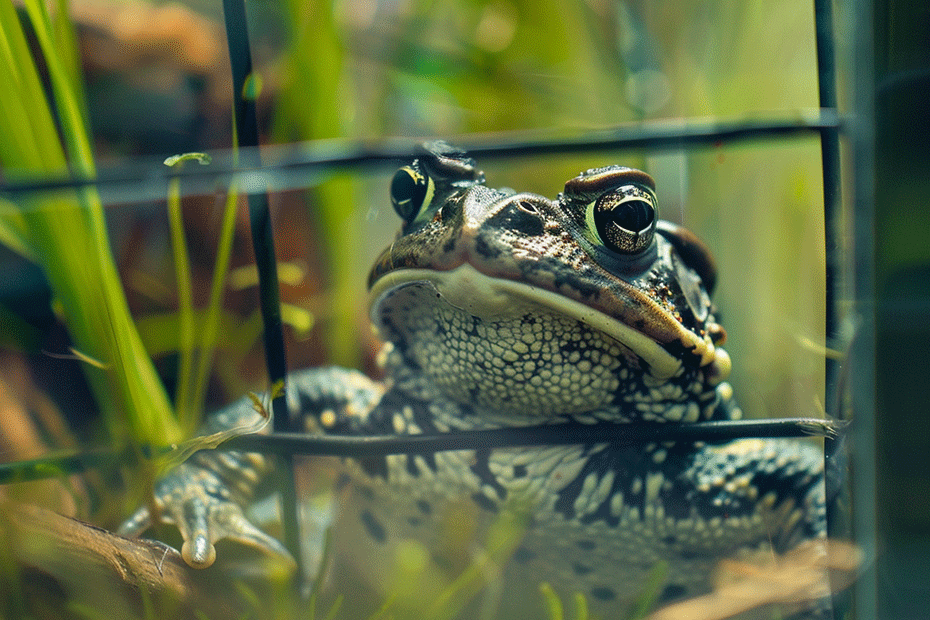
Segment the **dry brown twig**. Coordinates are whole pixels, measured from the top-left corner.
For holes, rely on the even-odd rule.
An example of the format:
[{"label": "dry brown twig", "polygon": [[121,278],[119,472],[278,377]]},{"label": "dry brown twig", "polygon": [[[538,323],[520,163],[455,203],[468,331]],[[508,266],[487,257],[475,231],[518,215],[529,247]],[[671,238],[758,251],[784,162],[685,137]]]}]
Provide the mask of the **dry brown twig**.
[{"label": "dry brown twig", "polygon": [[794,613],[810,607],[820,600],[830,595],[831,590],[838,591],[851,584],[861,563],[861,553],[857,547],[847,542],[833,540],[826,542],[805,544],[769,563],[762,565],[730,560],[720,563],[717,587],[710,593],[667,606],[650,615],[648,620],[721,620],[756,610],[761,610],[773,606],[782,606],[784,612]]}]

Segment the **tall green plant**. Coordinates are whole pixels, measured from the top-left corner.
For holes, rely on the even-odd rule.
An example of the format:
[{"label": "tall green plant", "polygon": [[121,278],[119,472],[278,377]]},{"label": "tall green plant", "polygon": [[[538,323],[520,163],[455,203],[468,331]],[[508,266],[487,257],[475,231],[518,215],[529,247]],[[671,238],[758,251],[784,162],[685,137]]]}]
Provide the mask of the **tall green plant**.
[{"label": "tall green plant", "polygon": [[[290,30],[290,47],[283,63],[285,80],[278,97],[273,133],[279,140],[341,138],[354,132],[343,127],[340,100],[333,95],[346,85],[349,78],[344,70],[344,45],[330,5],[326,3],[308,3],[297,0],[287,0],[283,5]],[[324,234],[321,238],[330,271],[330,311],[327,317],[329,327],[324,334],[330,360],[337,364],[353,366],[359,362],[356,320],[364,299],[364,289],[353,276],[357,272],[362,240],[355,229],[354,208],[357,199],[355,183],[346,175],[335,175],[314,189],[313,197],[316,215]]]},{"label": "tall green plant", "polygon": [[[112,256],[100,196],[93,187],[68,192],[32,196],[0,210],[0,241],[41,264],[52,288],[56,307],[67,325],[77,352],[98,363],[83,366],[113,435],[150,443],[162,443],[180,440],[180,432],[166,394],[133,323]],[[0,163],[6,180],[68,177],[69,171],[79,177],[93,178],[96,172],[87,128],[86,109],[73,32],[62,0],[53,17],[42,0],[24,0],[23,4],[48,71],[53,100],[46,96],[24,33],[23,24],[11,2],[0,2],[0,80],[6,86],[0,90]]]}]

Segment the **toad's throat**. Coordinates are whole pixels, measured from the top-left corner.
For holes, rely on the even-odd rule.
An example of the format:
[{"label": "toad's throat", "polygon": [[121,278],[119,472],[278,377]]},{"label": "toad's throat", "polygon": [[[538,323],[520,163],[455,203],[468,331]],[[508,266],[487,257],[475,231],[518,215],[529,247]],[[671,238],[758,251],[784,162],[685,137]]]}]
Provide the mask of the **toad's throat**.
[{"label": "toad's throat", "polygon": [[601,333],[616,341],[639,358],[650,375],[658,379],[666,379],[674,375],[683,363],[654,340],[621,321],[582,303],[542,288],[517,281],[491,277],[466,264],[449,271],[437,271],[422,269],[398,269],[382,276],[371,287],[372,320],[388,339],[394,339],[395,335],[385,319],[389,316],[397,316],[396,308],[391,312],[383,312],[384,307],[394,305],[389,298],[401,289],[412,286],[431,288],[434,304],[437,299],[462,312],[484,321],[505,321],[540,312],[579,322],[596,332]]}]

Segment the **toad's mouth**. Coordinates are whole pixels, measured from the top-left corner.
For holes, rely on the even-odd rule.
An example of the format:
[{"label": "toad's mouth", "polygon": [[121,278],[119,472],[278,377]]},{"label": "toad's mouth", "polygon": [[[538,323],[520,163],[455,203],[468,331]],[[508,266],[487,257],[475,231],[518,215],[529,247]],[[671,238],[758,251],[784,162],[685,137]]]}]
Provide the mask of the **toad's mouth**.
[{"label": "toad's mouth", "polygon": [[[641,359],[642,365],[654,378],[662,380],[670,378],[681,369],[683,362],[658,342],[621,321],[587,305],[544,288],[508,279],[492,277],[482,273],[469,264],[464,264],[454,269],[445,271],[409,268],[394,270],[377,279],[371,287],[372,320],[381,331],[389,329],[379,312],[388,297],[400,289],[414,285],[429,286],[441,300],[453,307],[483,320],[505,320],[541,310],[550,314],[576,320],[618,342]],[[722,349],[714,349],[708,338],[704,344],[707,348],[700,366],[714,365],[713,372],[716,376],[727,376],[729,368],[729,359]]]}]

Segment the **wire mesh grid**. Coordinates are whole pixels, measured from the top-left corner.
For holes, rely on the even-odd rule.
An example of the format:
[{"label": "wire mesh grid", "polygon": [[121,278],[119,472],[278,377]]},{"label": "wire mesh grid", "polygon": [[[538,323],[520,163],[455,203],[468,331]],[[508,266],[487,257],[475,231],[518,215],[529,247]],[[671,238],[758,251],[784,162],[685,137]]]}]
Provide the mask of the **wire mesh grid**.
[{"label": "wire mesh grid", "polygon": [[[651,151],[678,150],[747,141],[767,143],[812,135],[821,136],[826,263],[826,342],[842,345],[840,303],[852,292],[856,300],[867,299],[871,292],[869,278],[853,268],[869,259],[871,133],[866,119],[871,110],[867,28],[871,9],[867,1],[845,7],[857,38],[852,48],[857,68],[852,115],[839,114],[837,99],[836,29],[830,0],[814,0],[814,11],[820,108],[761,120],[723,121],[651,122],[565,137],[564,132],[514,132],[490,136],[461,136],[454,140],[470,154],[487,159],[639,149]],[[284,380],[287,375],[278,291],[274,244],[266,188],[286,189],[305,186],[308,178],[338,170],[361,169],[390,165],[415,156],[417,140],[381,140],[375,143],[318,142],[260,149],[254,99],[242,96],[252,73],[250,44],[244,3],[240,0],[223,0],[227,39],[232,67],[238,154],[216,153],[213,167],[177,170],[142,162],[101,171],[95,178],[69,178],[3,184],[0,193],[14,200],[22,196],[94,185],[109,202],[131,195],[135,200],[162,197],[166,180],[180,177],[192,193],[235,182],[248,190],[249,212],[259,277],[265,353],[270,381]],[[662,440],[718,440],[722,438],[823,435],[827,460],[843,449],[844,425],[804,418],[696,424],[678,426],[638,424],[591,426],[567,432],[543,426],[504,432],[480,431],[443,436],[389,437],[299,437],[289,432],[283,396],[273,401],[275,432],[269,435],[239,437],[228,443],[230,448],[272,452],[283,458],[289,472],[294,454],[354,456],[505,446],[596,442],[640,443]],[[850,386],[840,385],[838,364],[831,358],[826,359],[827,420],[840,420],[843,390],[851,391],[857,418],[857,439],[854,529],[867,554],[872,549],[868,436],[871,419],[870,389],[860,378],[870,376],[871,322],[862,320],[847,358],[858,381]],[[841,187],[849,187],[853,196],[855,256],[844,256],[840,241]],[[283,480],[285,539],[297,559],[297,503],[292,479]],[[841,136],[853,146],[852,183],[843,184],[840,152]],[[869,583],[857,589],[858,610],[863,618],[874,605]],[[842,484],[842,479],[828,479],[828,484]],[[831,531],[830,536],[849,533]]]}]

